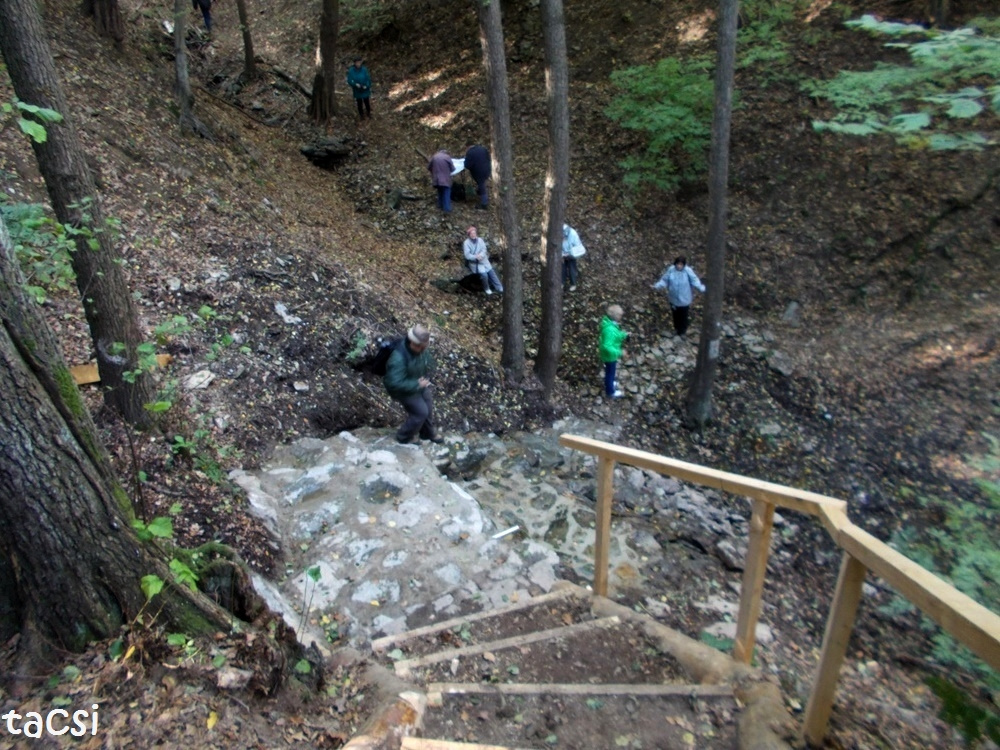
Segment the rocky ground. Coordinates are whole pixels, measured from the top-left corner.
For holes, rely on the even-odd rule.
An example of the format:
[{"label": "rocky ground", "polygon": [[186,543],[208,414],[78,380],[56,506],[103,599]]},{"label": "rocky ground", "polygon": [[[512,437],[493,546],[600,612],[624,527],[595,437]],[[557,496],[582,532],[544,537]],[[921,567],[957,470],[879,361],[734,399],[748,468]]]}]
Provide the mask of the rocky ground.
[{"label": "rocky ground", "polygon": [[[674,196],[620,193],[617,154],[634,143],[603,118],[610,70],[683,49],[710,50],[710,37],[685,43],[677,30],[695,26],[709,6],[599,3],[569,8],[574,169],[568,217],[589,247],[579,290],[567,296],[559,388],[550,405],[530,386],[507,384],[498,366],[500,303],[433,283],[459,275],[456,246],[471,221],[496,248],[497,218],[463,203],[445,220],[435,213],[420,152],[464,146],[487,138],[475,26],[470,9],[429,2],[411,5],[394,23],[344,35],[345,56],[364,51],[376,80],[375,119],[359,126],[346,104],[329,129],[350,147],[350,159],[334,171],[320,170],[301,156],[299,146],[325,136],[305,120],[305,99],[288,80],[310,85],[314,19],[290,2],[251,8],[264,75],[240,85],[241,54],[233,7],[219,6],[216,38],[190,43],[197,113],[216,136],[209,142],[177,132],[171,96],[172,58],[159,22],[170,15],[166,5],[125,6],[129,37],[120,51],[96,39],[74,8],[50,3],[45,12],[77,125],[97,173],[108,213],[122,221],[121,249],[148,328],[180,315],[186,322],[161,340],[175,361],[162,377],[163,390],[174,403],[161,432],[130,440],[91,392],[94,408],[142,516],[153,517],[179,502],[178,541],[188,546],[215,538],[233,544],[262,575],[281,574],[285,558],[225,476],[229,468],[259,466],[274,446],[304,436],[324,437],[361,426],[388,427],[399,419],[376,380],[358,371],[379,335],[395,335],[419,318],[434,326],[439,420],[448,430],[498,434],[537,429],[569,414],[605,422],[619,431],[628,445],[847,498],[853,519],[881,537],[926,518],[909,496],[977,498],[977,470],[966,458],[987,451],[983,433],[998,434],[997,269],[1000,199],[993,153],[914,156],[885,142],[841,141],[808,130],[815,108],[790,80],[764,84],[748,70],[737,77],[743,104],[734,123],[730,240],[724,355],[714,398],[719,419],[701,434],[681,428],[681,406],[695,349],[670,337],[666,302],[647,289],[670,257],[683,251],[702,272],[706,195],[695,187]],[[857,639],[864,652],[834,735],[847,748],[922,742],[901,729],[911,714],[933,711],[921,680],[927,665],[912,619],[888,620],[873,607],[864,610]],[[525,325],[531,355],[539,317],[537,253],[545,159],[544,99],[537,13],[518,6],[506,10],[526,290]],[[801,662],[786,688],[796,695],[810,673],[837,564],[821,530],[802,527],[794,545],[782,546],[770,581],[786,631],[808,633],[808,640],[785,639],[790,660]],[[799,76],[870,63],[883,54],[877,43],[842,28],[832,10],[809,26],[811,45],[794,53]],[[611,301],[626,307],[624,326],[635,334],[620,378],[629,398],[610,404],[600,397],[595,326]],[[11,199],[42,201],[45,195],[28,146],[8,137],[0,147],[0,183]],[[122,679],[120,667],[94,655],[75,663],[86,673],[134,686],[151,707],[176,690],[150,662]],[[55,295],[46,308],[72,362],[90,359],[88,335],[72,295]],[[650,592],[700,624],[684,567],[667,567]],[[704,544],[662,526],[651,531],[695,568],[706,563]],[[887,721],[868,704],[884,691],[899,720]],[[119,717],[124,735],[151,713]],[[278,734],[317,738],[290,720]],[[718,506],[743,513],[742,500],[718,497]],[[245,716],[275,715],[280,706],[254,706]],[[346,689],[322,705],[341,708]],[[459,41],[441,49],[438,34]]]}]

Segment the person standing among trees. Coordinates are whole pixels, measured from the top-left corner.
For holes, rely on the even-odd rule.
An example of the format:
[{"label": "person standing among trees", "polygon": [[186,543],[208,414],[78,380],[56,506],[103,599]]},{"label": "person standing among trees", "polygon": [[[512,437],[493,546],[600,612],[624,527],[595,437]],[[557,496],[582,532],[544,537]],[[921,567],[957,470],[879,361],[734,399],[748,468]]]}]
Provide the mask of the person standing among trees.
[{"label": "person standing among trees", "polygon": [[413,442],[416,436],[438,444],[444,441],[436,435],[433,423],[433,403],[431,383],[427,376],[433,371],[433,361],[427,349],[430,339],[429,330],[420,323],[410,328],[404,341],[395,347],[386,364],[386,372],[383,382],[388,394],[402,405],[407,414],[407,419],[396,433],[396,440],[404,445]]},{"label": "person standing among trees", "polygon": [[463,244],[463,253],[466,265],[470,272],[478,274],[482,282],[485,295],[492,295],[494,289],[501,294],[505,290],[488,258],[487,248],[483,239],[478,237],[476,226],[469,226],[467,230],[467,238]]},{"label": "person standing among trees", "polygon": [[586,251],[576,230],[564,223],[562,248],[563,268],[562,278],[564,289],[569,284],[568,290],[572,292],[576,290],[578,279],[578,267],[577,260],[584,255]]},{"label": "person standing among trees", "polygon": [[370,97],[371,93],[371,78],[367,67],[363,65],[363,60],[360,56],[355,58],[353,64],[347,71],[347,82],[353,93],[360,120],[364,120],[366,113],[369,120],[371,117]]},{"label": "person standing among trees", "polygon": [[451,190],[453,179],[454,164],[450,155],[447,151],[442,149],[435,153],[428,162],[428,169],[431,173],[432,183],[437,191],[438,206],[444,214],[449,214],[451,210]]},{"label": "person standing among trees", "polygon": [[472,176],[476,183],[479,200],[478,208],[482,210],[488,209],[488,199],[487,182],[491,176],[491,160],[489,151],[484,146],[474,145],[469,147],[465,155],[464,167]]},{"label": "person standing among trees", "polygon": [[623,310],[618,304],[608,306],[606,314],[602,319],[600,325],[599,352],[601,359],[605,366],[604,389],[606,397],[616,399],[624,397],[624,393],[618,388],[616,378],[617,364],[623,355],[623,345],[629,334],[622,330],[619,324],[623,316]]},{"label": "person standing among trees", "polygon": [[666,289],[672,312],[673,323],[677,337],[684,337],[690,323],[690,307],[693,297],[693,289],[704,293],[706,288],[692,269],[687,266],[687,260],[685,256],[678,256],[671,265],[652,288],[656,290]]},{"label": "person standing among trees", "polygon": [[212,30],[212,19],[211,10],[212,0],[192,0],[192,6],[194,10],[201,10],[208,35],[211,36]]}]

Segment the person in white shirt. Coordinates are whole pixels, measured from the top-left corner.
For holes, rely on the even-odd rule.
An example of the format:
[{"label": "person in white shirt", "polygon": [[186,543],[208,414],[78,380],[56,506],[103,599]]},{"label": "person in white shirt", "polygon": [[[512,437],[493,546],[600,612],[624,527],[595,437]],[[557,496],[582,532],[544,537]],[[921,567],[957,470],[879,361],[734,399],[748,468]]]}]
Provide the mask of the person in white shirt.
[{"label": "person in white shirt", "polygon": [[666,290],[671,307],[674,327],[678,337],[683,337],[688,329],[690,318],[689,312],[693,297],[693,289],[704,293],[706,288],[692,269],[687,266],[687,260],[685,256],[678,256],[653,287],[654,290]]},{"label": "person in white shirt", "polygon": [[576,230],[564,223],[563,230],[562,254],[563,260],[563,272],[562,276],[564,289],[569,283],[568,290],[572,292],[576,290],[578,279],[578,268],[577,259],[582,256],[585,251]]}]

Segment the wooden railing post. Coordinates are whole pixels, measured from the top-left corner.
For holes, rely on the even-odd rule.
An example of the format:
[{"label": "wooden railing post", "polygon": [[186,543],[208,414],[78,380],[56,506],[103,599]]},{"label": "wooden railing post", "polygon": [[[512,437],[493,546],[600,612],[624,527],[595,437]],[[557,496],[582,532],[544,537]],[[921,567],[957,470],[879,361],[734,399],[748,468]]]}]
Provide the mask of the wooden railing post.
[{"label": "wooden railing post", "polygon": [[867,570],[865,566],[846,551],[843,557],[836,589],[824,635],[821,654],[812,691],[806,709],[803,722],[803,737],[809,745],[818,746],[822,743],[832,711],[834,698],[841,668],[861,597],[863,584]]},{"label": "wooden railing post", "polygon": [[766,572],[775,507],[773,503],[759,499],[753,501],[753,508],[750,524],[749,541],[742,583],[736,634],[733,650],[733,658],[746,664],[750,664],[754,650],[756,629],[761,609],[762,593]]},{"label": "wooden railing post", "polygon": [[613,474],[615,466],[614,460],[601,456],[598,460],[596,518],[595,531],[595,546],[594,591],[597,595],[607,596],[608,587],[610,531],[611,510],[613,498]]}]

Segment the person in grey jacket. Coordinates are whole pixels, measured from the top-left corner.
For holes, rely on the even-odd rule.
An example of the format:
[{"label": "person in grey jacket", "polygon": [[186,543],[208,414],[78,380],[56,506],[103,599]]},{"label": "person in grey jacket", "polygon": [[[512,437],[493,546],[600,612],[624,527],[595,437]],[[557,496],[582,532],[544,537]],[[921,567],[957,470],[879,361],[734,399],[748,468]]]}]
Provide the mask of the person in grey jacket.
[{"label": "person in grey jacket", "polygon": [[503,293],[503,286],[489,260],[486,245],[483,239],[479,237],[475,226],[469,226],[467,230],[467,238],[463,244],[463,253],[466,265],[470,272],[478,274],[482,282],[485,294],[492,295],[494,289],[498,292]]},{"label": "person in grey jacket", "polygon": [[674,327],[677,335],[682,338],[688,329],[690,318],[690,307],[693,297],[693,289],[704,293],[706,288],[692,269],[687,266],[687,260],[685,256],[678,256],[652,288],[656,290],[665,289],[671,306]]},{"label": "person in grey jacket", "polygon": [[417,437],[440,444],[444,440],[437,436],[433,423],[433,403],[431,383],[428,376],[433,370],[433,361],[427,349],[430,339],[430,332],[425,326],[418,324],[410,328],[404,341],[396,346],[386,364],[386,372],[383,382],[388,394],[402,405],[408,417],[396,434],[397,441],[404,444],[411,443]]}]

